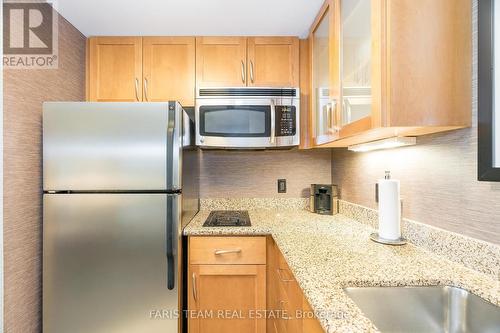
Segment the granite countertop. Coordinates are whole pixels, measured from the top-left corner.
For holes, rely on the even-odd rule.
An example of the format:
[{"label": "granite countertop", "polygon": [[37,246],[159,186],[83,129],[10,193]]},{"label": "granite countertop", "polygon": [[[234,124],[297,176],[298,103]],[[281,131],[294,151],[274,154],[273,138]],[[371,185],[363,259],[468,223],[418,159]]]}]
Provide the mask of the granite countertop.
[{"label": "granite countertop", "polygon": [[221,235],[272,235],[314,311],[319,314],[318,319],[326,332],[377,332],[376,327],[362,313],[352,300],[344,293],[343,288],[357,286],[400,286],[451,285],[465,289],[495,304],[500,306],[500,283],[491,276],[476,271],[433,254],[412,244],[398,247],[383,245],[370,241],[368,236],[374,231],[371,227],[341,215],[325,216],[314,214],[304,210],[282,210],[261,209],[249,211],[252,227],[201,227],[211,211],[200,211],[184,230],[184,234],[189,236],[202,235],[210,236]]}]

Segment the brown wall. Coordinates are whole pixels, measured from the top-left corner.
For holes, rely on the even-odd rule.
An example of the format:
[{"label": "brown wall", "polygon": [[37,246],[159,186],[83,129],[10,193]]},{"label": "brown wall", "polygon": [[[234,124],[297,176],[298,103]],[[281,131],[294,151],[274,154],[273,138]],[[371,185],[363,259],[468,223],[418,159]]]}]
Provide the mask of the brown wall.
[{"label": "brown wall", "polygon": [[[354,153],[336,149],[333,154],[333,181],[341,186],[342,198],[348,201],[375,208],[374,185],[377,179],[383,177],[385,170],[391,170],[393,177],[401,180],[401,188],[404,205],[403,215],[407,218],[494,243],[500,244],[500,183],[484,182],[477,182],[477,58],[475,53],[474,60],[473,91],[473,127],[445,134],[424,137],[417,139],[418,146],[391,150],[366,153]],[[473,43],[475,52],[477,51],[477,34],[475,29]],[[476,13],[477,4],[474,0],[474,13]],[[474,27],[478,19],[474,14]]]},{"label": "brown wall", "polygon": [[[203,151],[201,166],[201,176],[200,189],[202,198],[228,198],[235,197],[240,198],[309,197],[309,187],[311,183],[331,183],[331,150],[322,150],[300,151],[299,150],[281,151]],[[287,179],[287,194],[277,194],[277,179]]]},{"label": "brown wall", "polygon": [[4,70],[4,253],[5,305],[4,321],[5,333],[22,333],[41,332],[41,232],[42,228],[41,211],[41,116],[43,101],[79,101],[84,99],[85,65],[85,38],[81,33],[59,16],[59,68],[55,70]]}]

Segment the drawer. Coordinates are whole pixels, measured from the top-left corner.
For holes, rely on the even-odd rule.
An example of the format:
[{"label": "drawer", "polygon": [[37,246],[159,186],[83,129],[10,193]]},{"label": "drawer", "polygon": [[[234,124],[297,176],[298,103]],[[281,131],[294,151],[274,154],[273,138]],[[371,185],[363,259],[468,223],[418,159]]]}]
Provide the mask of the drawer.
[{"label": "drawer", "polygon": [[189,237],[189,258],[190,264],[266,264],[266,237]]}]

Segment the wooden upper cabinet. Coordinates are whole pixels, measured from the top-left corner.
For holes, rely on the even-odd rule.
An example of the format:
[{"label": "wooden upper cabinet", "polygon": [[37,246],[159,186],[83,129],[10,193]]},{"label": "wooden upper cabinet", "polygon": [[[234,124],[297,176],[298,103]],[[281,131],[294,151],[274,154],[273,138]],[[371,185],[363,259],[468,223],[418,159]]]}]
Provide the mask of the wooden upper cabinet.
[{"label": "wooden upper cabinet", "polygon": [[195,84],[195,37],[143,37],[143,71],[144,101],[155,102],[173,100],[177,100],[184,106],[194,106]]},{"label": "wooden upper cabinet", "polygon": [[247,45],[246,47],[247,38],[243,37],[198,37],[196,40],[196,83],[198,88],[203,87],[224,87],[247,86]]},{"label": "wooden upper cabinet", "polygon": [[138,37],[96,37],[90,38],[89,45],[88,73],[89,77],[88,88],[88,97],[90,101],[111,102],[119,102],[142,101],[142,38]]},{"label": "wooden upper cabinet", "polygon": [[247,64],[248,70],[248,86],[275,87],[299,87],[299,40],[295,37],[252,37],[248,39],[248,60]]},{"label": "wooden upper cabinet", "polygon": [[335,5],[335,0],[327,0],[323,5],[314,22],[310,30],[309,39],[310,43],[309,48],[311,53],[309,57],[310,65],[311,104],[310,121],[310,135],[315,145],[319,145],[331,142],[339,138],[337,129],[339,118],[338,108],[340,103],[340,83],[338,61],[339,56],[337,48],[335,46],[338,39],[338,33],[335,22],[338,15],[338,9]]},{"label": "wooden upper cabinet", "polygon": [[[470,32],[472,28],[470,0],[424,0],[420,1],[406,0],[391,1],[381,0],[327,0],[311,29],[311,77],[312,95],[311,122],[313,126],[311,135],[315,146],[328,147],[342,147],[397,136],[416,136],[463,128],[471,125],[472,85],[472,56]],[[326,30],[330,35],[325,38]],[[326,58],[326,49],[330,54]]]},{"label": "wooden upper cabinet", "polygon": [[387,43],[387,53],[386,81],[382,81],[389,89],[381,93],[389,97],[386,101],[388,118],[382,119],[383,125],[392,126],[427,125],[437,127],[444,126],[455,127],[471,126],[472,84],[472,41],[470,37],[472,28],[472,8],[470,0],[442,0],[438,1],[426,0],[419,1],[399,0],[386,2],[378,11],[390,16],[390,24],[382,41]]}]

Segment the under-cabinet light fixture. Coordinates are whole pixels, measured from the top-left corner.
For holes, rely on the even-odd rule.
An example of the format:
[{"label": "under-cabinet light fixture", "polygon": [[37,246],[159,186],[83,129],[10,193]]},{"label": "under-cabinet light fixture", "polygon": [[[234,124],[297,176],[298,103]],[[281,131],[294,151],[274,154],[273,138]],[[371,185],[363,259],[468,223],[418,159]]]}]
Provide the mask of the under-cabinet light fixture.
[{"label": "under-cabinet light fixture", "polygon": [[414,145],[416,144],[416,137],[394,137],[370,142],[354,145],[348,147],[348,150],[356,152],[364,152],[376,150],[395,148],[400,147]]}]

